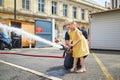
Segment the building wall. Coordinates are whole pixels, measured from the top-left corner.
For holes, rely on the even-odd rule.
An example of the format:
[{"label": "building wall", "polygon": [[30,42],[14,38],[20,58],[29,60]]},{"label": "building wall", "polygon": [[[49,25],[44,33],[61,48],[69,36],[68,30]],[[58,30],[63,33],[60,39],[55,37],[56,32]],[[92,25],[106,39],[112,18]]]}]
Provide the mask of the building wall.
[{"label": "building wall", "polygon": [[[16,18],[17,20],[21,20],[25,21],[34,22],[34,18],[52,19],[56,20],[55,21],[55,25],[56,24],[58,28],[57,27],[58,31],[58,38],[60,38],[60,41],[63,37],[62,38],[63,34],[63,28],[65,19],[73,19],[84,26],[88,29],[89,27],[89,13],[96,12],[98,12],[106,10],[106,9],[98,5],[82,1],[72,0],[43,0],[45,1],[44,6],[44,12],[39,12],[38,9],[38,3],[37,1],[39,0],[30,0],[30,9],[28,10],[23,9],[22,6],[22,0],[16,0],[16,4],[17,14]],[[14,19],[14,0],[2,0],[3,2],[1,7],[0,5],[0,19]],[[57,3],[57,14],[55,15],[52,14],[52,1],[58,2]],[[63,4],[66,4],[68,7],[68,11],[67,9],[68,16],[66,17],[63,16]],[[73,18],[72,13],[72,8],[75,7],[77,8],[77,15],[76,19]],[[85,11],[85,19],[83,20],[82,21],[81,14],[81,9],[84,9]]]}]

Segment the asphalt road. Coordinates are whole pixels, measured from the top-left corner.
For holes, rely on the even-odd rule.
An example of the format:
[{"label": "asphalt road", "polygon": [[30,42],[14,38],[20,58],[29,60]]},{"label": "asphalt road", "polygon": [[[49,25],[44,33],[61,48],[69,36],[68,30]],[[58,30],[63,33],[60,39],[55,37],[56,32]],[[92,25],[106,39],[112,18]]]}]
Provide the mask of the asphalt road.
[{"label": "asphalt road", "polygon": [[[85,73],[71,73],[63,67],[64,58],[60,58],[42,57],[38,57],[28,56],[9,54],[0,54],[0,80],[50,80],[51,77],[53,77],[53,79],[74,80],[120,80],[120,51],[106,51],[96,50],[92,50],[88,57],[85,60],[85,62],[87,70]],[[8,50],[4,51],[0,51],[0,53],[5,52],[11,53],[12,52],[26,54],[34,54],[38,55],[43,54],[41,55],[58,56],[62,56],[64,52],[58,49],[50,48],[40,48],[30,49],[24,48],[26,49],[14,49],[10,51]]]}]

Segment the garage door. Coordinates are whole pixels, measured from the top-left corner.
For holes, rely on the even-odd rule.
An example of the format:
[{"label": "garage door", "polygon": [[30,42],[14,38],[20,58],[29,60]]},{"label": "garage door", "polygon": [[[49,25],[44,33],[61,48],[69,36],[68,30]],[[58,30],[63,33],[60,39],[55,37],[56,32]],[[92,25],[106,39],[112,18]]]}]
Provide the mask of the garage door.
[{"label": "garage door", "polygon": [[93,49],[105,49],[116,50],[120,50],[120,13],[119,15],[120,11],[113,11],[115,12],[111,12],[103,13],[93,14],[91,19],[90,34],[90,47]]}]

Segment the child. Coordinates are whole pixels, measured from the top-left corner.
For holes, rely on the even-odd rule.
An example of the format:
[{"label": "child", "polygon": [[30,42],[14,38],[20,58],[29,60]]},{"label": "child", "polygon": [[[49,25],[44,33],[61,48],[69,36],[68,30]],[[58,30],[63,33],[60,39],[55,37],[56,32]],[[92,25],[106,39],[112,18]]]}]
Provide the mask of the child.
[{"label": "child", "polygon": [[[89,50],[88,46],[87,41],[84,36],[83,36],[81,31],[77,29],[76,24],[76,23],[72,21],[73,22],[69,22],[66,26],[69,30],[68,32],[72,41],[73,41],[73,44],[70,45],[73,47],[73,55],[74,59],[73,66],[70,70],[72,72],[77,71],[75,72],[85,72],[86,70],[84,61],[84,57],[88,55],[89,54]],[[76,71],[76,66],[77,64],[78,58],[80,58],[81,68],[80,69]]]}]

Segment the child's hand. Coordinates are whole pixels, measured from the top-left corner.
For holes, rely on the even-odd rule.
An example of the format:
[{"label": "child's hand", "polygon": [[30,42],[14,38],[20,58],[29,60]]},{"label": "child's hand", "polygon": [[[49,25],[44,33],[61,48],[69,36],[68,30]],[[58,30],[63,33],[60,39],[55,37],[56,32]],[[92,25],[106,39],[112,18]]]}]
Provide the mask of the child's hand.
[{"label": "child's hand", "polygon": [[73,47],[75,45],[71,44],[70,43],[70,47]]}]

